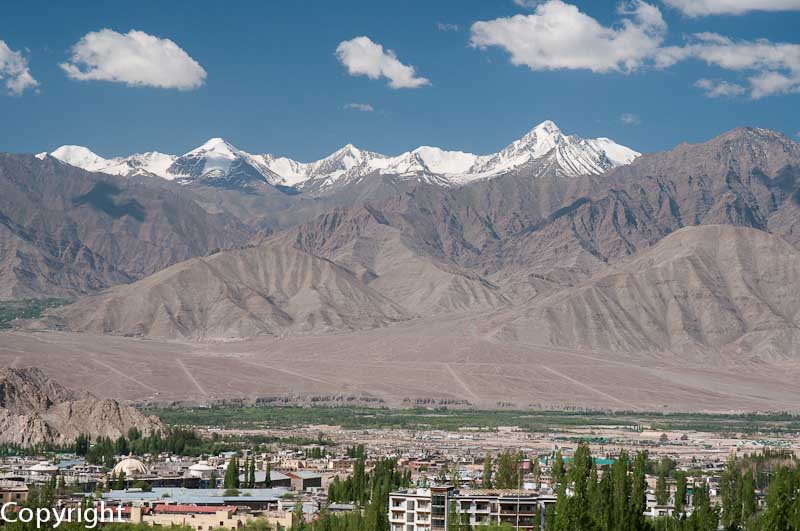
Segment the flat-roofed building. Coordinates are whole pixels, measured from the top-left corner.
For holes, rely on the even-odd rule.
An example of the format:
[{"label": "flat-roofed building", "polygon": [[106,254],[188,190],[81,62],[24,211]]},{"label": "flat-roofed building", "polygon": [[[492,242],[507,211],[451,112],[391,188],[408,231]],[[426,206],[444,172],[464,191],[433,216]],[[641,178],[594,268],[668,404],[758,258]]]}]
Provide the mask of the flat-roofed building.
[{"label": "flat-roofed building", "polygon": [[291,479],[291,485],[294,490],[303,491],[314,489],[322,489],[322,477],[319,473],[303,470],[298,471],[289,471],[285,474]]},{"label": "flat-roofed building", "polygon": [[22,504],[27,500],[28,494],[28,488],[24,482],[8,481],[0,480],[0,504],[4,504],[14,502],[18,504]]},{"label": "flat-roofed building", "polygon": [[538,528],[547,506],[555,503],[555,496],[541,495],[538,491],[489,489],[469,490],[458,490],[450,486],[442,486],[427,488],[414,488],[389,493],[389,518],[391,531],[445,531],[448,527],[453,508],[462,525],[470,528],[491,523],[509,523],[516,529],[528,530]]}]

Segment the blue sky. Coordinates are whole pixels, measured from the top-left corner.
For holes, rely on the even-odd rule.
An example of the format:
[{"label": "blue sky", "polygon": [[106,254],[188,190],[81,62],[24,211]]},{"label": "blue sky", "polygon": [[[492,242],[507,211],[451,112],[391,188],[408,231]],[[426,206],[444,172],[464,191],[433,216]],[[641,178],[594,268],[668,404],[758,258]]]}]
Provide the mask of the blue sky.
[{"label": "blue sky", "polygon": [[[681,12],[681,0],[651,0],[647,4],[597,0],[573,2],[520,0],[295,1],[263,2],[6,2],[0,21],[0,39],[7,49],[4,73],[0,46],[0,151],[37,152],[68,144],[85,145],[104,157],[151,150],[180,154],[218,135],[244,150],[285,155],[304,161],[320,158],[346,143],[392,155],[424,144],[481,153],[494,152],[545,119],[553,119],[566,132],[588,137],[607,136],[640,151],[666,150],[683,141],[698,142],[742,124],[776,129],[796,138],[800,128],[800,47],[784,46],[800,44],[800,3],[789,0],[742,0],[742,4],[776,4],[782,11],[749,11],[742,14],[713,13],[716,0],[692,0],[710,5],[711,14]],[[121,42],[130,30],[172,41],[199,70],[190,65],[182,80],[170,80],[178,68],[156,68],[144,84],[194,83],[193,87],[161,88],[101,80],[71,78],[59,64],[71,61],[84,78],[88,67],[73,58],[75,45],[86,35],[106,28],[118,33]],[[337,47],[361,35],[395,54],[402,67],[413,67],[411,87],[392,88],[388,77],[369,78],[337,55]],[[578,28],[569,35],[542,36],[538,24],[563,15],[566,21],[594,19],[596,35]],[[14,75],[9,57],[23,61],[36,86],[17,79],[17,91],[7,85]],[[345,108],[350,103],[372,106],[373,112]],[[761,93],[749,79],[763,79]],[[778,63],[765,64],[765,58],[778,55]],[[575,32],[589,36],[574,43]]]}]

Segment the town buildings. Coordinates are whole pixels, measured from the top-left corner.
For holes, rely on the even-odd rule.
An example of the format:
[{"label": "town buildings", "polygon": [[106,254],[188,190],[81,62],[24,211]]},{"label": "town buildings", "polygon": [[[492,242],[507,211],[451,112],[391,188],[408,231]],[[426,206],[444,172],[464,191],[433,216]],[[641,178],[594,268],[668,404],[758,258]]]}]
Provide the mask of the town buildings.
[{"label": "town buildings", "polygon": [[547,506],[555,503],[555,496],[526,490],[474,489],[457,489],[452,486],[447,485],[424,488],[412,488],[389,493],[389,518],[391,531],[443,531],[448,528],[449,520],[455,516],[459,519],[459,523],[471,527],[492,523],[509,523],[518,529],[537,529],[542,519]]},{"label": "town buildings", "polygon": [[16,481],[0,480],[0,505],[13,502],[18,504],[22,504],[27,500],[28,494],[28,488],[24,482]]}]

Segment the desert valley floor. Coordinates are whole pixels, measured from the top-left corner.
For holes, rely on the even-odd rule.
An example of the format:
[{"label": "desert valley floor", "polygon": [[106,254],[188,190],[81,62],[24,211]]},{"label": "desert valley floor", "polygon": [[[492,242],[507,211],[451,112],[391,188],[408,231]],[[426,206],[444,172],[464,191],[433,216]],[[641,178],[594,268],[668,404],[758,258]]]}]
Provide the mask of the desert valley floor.
[{"label": "desert valley floor", "polygon": [[300,401],[325,401],[337,397],[392,406],[419,403],[427,399],[480,407],[557,408],[574,406],[595,409],[665,411],[794,411],[800,406],[800,363],[793,361],[752,361],[703,356],[683,357],[666,352],[633,356],[618,353],[582,351],[493,339],[498,316],[463,315],[433,322],[420,320],[369,331],[331,335],[252,339],[246,341],[191,343],[56,332],[8,332],[0,334],[0,366],[38,366],[65,385],[88,390],[96,395],[140,403],[166,403],[174,401],[205,403],[221,399],[249,397],[288,397]]}]

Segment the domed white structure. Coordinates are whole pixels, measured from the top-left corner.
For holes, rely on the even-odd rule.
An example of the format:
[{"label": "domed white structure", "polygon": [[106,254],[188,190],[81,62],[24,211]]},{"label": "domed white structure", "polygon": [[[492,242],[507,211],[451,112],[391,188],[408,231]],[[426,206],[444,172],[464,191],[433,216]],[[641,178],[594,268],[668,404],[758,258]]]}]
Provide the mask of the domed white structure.
[{"label": "domed white structure", "polygon": [[215,470],[215,468],[211,466],[205,461],[200,462],[192,465],[188,468],[189,476],[206,480],[211,478]]},{"label": "domed white structure", "polygon": [[58,468],[46,461],[42,461],[30,467],[29,470],[32,475],[44,476],[47,475],[53,475],[58,472]]},{"label": "domed white structure", "polygon": [[140,460],[130,457],[128,457],[123,459],[115,465],[112,471],[112,476],[119,476],[120,472],[123,472],[126,478],[146,475],[149,473],[147,467]]}]

